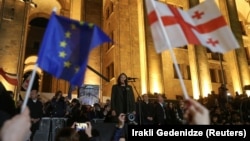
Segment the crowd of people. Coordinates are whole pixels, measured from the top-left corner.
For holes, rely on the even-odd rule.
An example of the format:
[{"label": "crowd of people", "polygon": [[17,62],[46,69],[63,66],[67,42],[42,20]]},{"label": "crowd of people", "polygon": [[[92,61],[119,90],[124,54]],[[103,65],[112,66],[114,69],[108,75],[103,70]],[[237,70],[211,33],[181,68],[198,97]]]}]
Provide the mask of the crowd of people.
[{"label": "crowd of people", "polygon": [[[127,140],[126,131],[126,125],[132,124],[135,125],[174,125],[178,124],[203,125],[229,125],[248,124],[249,122],[248,97],[245,97],[246,94],[238,95],[234,98],[230,97],[226,97],[226,100],[220,98],[220,94],[216,94],[213,92],[206,98],[200,98],[198,101],[191,98],[178,100],[174,101],[168,100],[162,95],[157,95],[157,99],[150,99],[148,94],[144,94],[135,101],[135,97],[132,86],[129,85],[127,81],[127,77],[125,73],[121,73],[117,80],[117,84],[113,85],[111,92],[111,99],[107,99],[106,103],[96,103],[93,105],[82,105],[77,98],[70,100],[66,97],[63,96],[62,91],[57,91],[52,99],[51,99],[43,103],[38,94],[38,90],[32,89],[27,105],[24,111],[20,112],[22,103],[19,100],[16,105],[9,91],[1,90],[0,97],[0,125],[1,129],[0,136],[1,141],[9,140],[22,141],[33,141],[34,136],[39,127],[43,117],[50,117],[67,118],[67,125],[58,131],[54,139],[56,141],[85,141],[89,140],[93,141],[98,140],[98,135],[93,134],[93,130],[92,125],[96,119],[106,123],[116,123],[111,140],[112,141],[118,141]],[[83,123],[87,123],[86,129],[79,131],[75,129],[78,122]],[[244,104],[241,103],[245,100]]]}]

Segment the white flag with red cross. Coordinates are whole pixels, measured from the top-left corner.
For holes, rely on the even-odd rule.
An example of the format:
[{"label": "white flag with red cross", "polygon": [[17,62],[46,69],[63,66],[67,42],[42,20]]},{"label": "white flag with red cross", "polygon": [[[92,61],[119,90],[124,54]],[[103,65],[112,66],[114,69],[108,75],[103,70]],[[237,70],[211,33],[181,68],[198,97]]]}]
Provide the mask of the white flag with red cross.
[{"label": "white flag with red cross", "polygon": [[[226,52],[240,47],[232,32],[221,13],[214,0],[207,0],[200,4],[186,11],[179,8],[177,8],[172,5],[168,5],[164,3],[153,0],[146,0],[147,11],[149,24],[150,24],[155,47],[157,54],[169,48],[177,47],[181,47],[185,45],[191,44],[198,45],[202,45],[208,48],[213,52],[225,53]],[[164,34],[168,36],[165,38]]]}]

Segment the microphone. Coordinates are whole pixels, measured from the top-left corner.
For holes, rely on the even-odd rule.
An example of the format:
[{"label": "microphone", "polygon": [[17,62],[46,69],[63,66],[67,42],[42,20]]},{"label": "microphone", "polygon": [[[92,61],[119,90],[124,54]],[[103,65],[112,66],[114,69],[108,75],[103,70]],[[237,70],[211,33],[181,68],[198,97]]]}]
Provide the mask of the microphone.
[{"label": "microphone", "polygon": [[131,77],[127,77],[127,80],[134,80],[139,78]]}]

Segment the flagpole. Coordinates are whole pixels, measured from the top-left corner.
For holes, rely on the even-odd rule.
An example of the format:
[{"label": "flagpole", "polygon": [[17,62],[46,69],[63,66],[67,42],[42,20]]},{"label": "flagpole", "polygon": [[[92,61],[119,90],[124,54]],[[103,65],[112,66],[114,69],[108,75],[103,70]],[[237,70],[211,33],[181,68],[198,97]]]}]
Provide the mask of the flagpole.
[{"label": "flagpole", "polygon": [[159,14],[157,10],[155,5],[155,1],[154,0],[150,0],[153,1],[153,5],[158,19],[159,19],[160,27],[163,32],[163,34],[168,46],[168,50],[170,51],[171,56],[174,63],[175,69],[176,67],[177,74],[179,78],[180,82],[183,92],[184,99],[188,99],[189,97],[184,83],[179,67],[177,63],[177,61],[173,51],[171,47],[171,44],[168,37],[167,32],[166,34],[162,21],[160,16],[159,18]]},{"label": "flagpole", "polygon": [[225,80],[224,75],[223,66],[222,62],[221,53],[218,53],[220,64],[221,70],[222,80],[222,84],[226,85],[225,84]]},{"label": "flagpole", "polygon": [[22,113],[27,105],[28,100],[30,96],[31,89],[34,81],[36,71],[38,67],[36,63],[32,72],[31,78],[26,92],[24,101],[21,108],[21,111]]}]

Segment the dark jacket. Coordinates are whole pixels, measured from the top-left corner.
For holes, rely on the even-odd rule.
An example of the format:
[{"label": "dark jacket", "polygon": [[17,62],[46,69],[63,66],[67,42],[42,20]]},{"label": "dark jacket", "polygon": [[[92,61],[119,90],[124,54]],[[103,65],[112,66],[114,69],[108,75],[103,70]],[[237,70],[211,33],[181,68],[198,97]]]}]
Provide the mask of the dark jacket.
[{"label": "dark jacket", "polygon": [[[117,116],[121,113],[123,113],[125,108],[126,108],[127,113],[131,113],[131,112],[135,111],[135,100],[134,93],[132,87],[133,86],[128,85],[124,87],[116,84],[112,86],[111,99],[111,110],[115,110]],[[123,92],[125,88],[126,95],[125,95]],[[123,102],[126,101],[126,103]],[[127,107],[124,107],[125,106]]]},{"label": "dark jacket", "polygon": [[157,102],[155,108],[155,115],[154,120],[155,118],[155,123],[158,125],[162,125],[166,124],[166,119],[164,119],[164,113],[166,116],[166,113],[164,109],[165,108],[161,106],[160,103]]},{"label": "dark jacket", "polygon": [[[41,101],[37,100],[36,102],[32,102],[34,101],[30,98],[28,101],[27,106],[29,107],[30,113],[30,117],[32,118],[36,118],[34,119],[39,118],[41,119],[42,118],[43,114],[43,103],[42,105]],[[32,124],[31,129],[32,130],[38,130],[39,128],[40,122],[41,120],[40,121],[35,123],[36,124]]]}]

